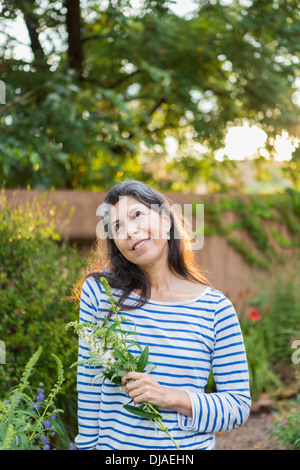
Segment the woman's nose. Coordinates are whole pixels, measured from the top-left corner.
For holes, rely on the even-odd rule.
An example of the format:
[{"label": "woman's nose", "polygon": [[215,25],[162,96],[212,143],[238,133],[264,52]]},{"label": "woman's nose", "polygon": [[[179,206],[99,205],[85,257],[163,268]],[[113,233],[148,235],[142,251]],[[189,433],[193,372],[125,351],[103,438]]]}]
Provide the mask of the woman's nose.
[{"label": "woman's nose", "polygon": [[127,225],[127,234],[130,238],[131,237],[137,233],[138,233],[139,229],[139,225],[140,225],[139,221],[133,220],[131,221],[129,221]]}]

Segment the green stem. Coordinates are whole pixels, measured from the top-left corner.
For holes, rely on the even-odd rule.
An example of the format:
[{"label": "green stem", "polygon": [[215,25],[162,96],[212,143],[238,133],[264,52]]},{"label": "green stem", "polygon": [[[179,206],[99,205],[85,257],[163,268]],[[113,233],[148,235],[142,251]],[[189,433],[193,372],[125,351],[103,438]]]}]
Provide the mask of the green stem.
[{"label": "green stem", "polygon": [[[50,416],[50,412],[46,417],[46,413],[48,411],[49,405],[46,405],[46,407],[43,412],[42,415],[40,415],[38,422],[35,424],[38,426],[42,423],[45,418],[49,416]],[[32,432],[32,433],[29,437],[29,441],[33,440],[35,438],[41,433],[42,433],[42,428],[40,432],[36,431],[36,430]]]},{"label": "green stem", "polygon": [[[169,432],[167,427],[164,426],[162,421],[162,417],[161,413],[157,410],[157,408],[149,403],[148,402],[145,408],[147,412],[148,411],[154,412],[157,414],[157,418],[153,420],[154,421],[156,422],[161,431],[165,432],[169,437],[172,441],[178,450],[180,450],[179,446],[177,444]],[[155,425],[153,424],[152,420],[150,420],[155,429],[156,431]]]},{"label": "green stem", "polygon": [[165,426],[164,427],[162,421],[161,423],[161,427],[162,431],[163,431],[167,434],[174,444],[179,451],[180,449],[179,447],[171,435],[168,430]]}]

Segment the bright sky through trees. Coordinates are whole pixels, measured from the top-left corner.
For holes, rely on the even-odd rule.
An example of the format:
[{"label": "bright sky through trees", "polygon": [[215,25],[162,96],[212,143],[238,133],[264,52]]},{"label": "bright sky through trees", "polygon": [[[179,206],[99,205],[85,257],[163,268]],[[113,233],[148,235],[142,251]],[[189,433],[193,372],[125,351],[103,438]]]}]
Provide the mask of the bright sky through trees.
[{"label": "bright sky through trees", "polygon": [[[242,160],[245,158],[253,158],[258,152],[263,157],[268,158],[268,153],[264,147],[264,144],[267,138],[267,134],[256,125],[250,127],[247,123],[243,126],[235,127],[230,128],[225,139],[225,147],[216,151],[215,156],[216,160],[222,161],[225,155],[234,160]],[[32,59],[32,53],[27,28],[21,15],[19,15],[15,21],[7,21],[6,26],[6,32],[12,37],[16,38],[15,46],[10,52],[15,59],[26,59],[29,63]],[[275,159],[281,161],[291,159],[292,153],[298,145],[298,141],[292,143],[284,130],[282,135],[278,137],[274,145],[277,153]],[[197,7],[197,2],[190,0],[178,0],[170,2],[169,7],[178,15],[190,15]],[[176,153],[176,142],[169,142],[170,155]],[[134,8],[138,8],[140,0],[132,0],[132,4]],[[251,0],[241,0],[241,3],[249,4]],[[221,3],[228,4],[232,0],[222,0]],[[4,39],[0,36],[0,46]]]}]

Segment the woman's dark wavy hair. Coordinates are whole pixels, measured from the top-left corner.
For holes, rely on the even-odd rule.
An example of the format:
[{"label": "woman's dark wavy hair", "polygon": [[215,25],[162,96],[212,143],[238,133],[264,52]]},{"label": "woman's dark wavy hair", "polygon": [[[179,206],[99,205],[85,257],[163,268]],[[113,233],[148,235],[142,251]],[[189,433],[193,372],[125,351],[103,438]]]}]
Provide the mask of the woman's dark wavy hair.
[{"label": "woman's dark wavy hair", "polygon": [[[116,246],[111,233],[107,207],[117,204],[122,196],[131,196],[151,209],[155,204],[161,214],[162,207],[168,214],[172,223],[168,241],[169,247],[168,262],[170,270],[180,278],[210,286],[202,268],[196,264],[191,247],[192,232],[186,233],[187,222],[182,217],[181,213],[176,213],[173,203],[168,198],[146,184],[136,180],[125,180],[114,185],[107,195],[97,214],[101,219],[97,227],[108,236],[104,237],[98,237],[93,247],[85,269],[85,274],[74,287],[73,298],[80,299],[81,288],[85,280],[91,276],[98,281],[101,276],[105,277],[112,288],[120,289],[122,293],[118,303],[122,310],[129,310],[141,307],[149,300],[151,293],[151,286],[149,280],[139,267],[125,258]],[[136,303],[124,305],[125,300],[134,289],[139,290],[140,296]]]}]

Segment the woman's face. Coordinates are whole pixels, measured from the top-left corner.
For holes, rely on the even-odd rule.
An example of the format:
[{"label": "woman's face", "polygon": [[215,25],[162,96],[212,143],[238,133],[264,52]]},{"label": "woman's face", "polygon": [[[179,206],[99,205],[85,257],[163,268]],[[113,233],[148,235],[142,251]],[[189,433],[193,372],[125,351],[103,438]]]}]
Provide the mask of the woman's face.
[{"label": "woman's face", "polygon": [[164,212],[160,213],[150,208],[131,196],[125,196],[120,199],[118,203],[110,207],[109,214],[111,225],[111,229],[115,244],[123,255],[125,257],[134,264],[142,266],[151,264],[158,259],[162,259],[163,255],[168,253],[168,233],[171,227],[171,222],[169,216]]}]

